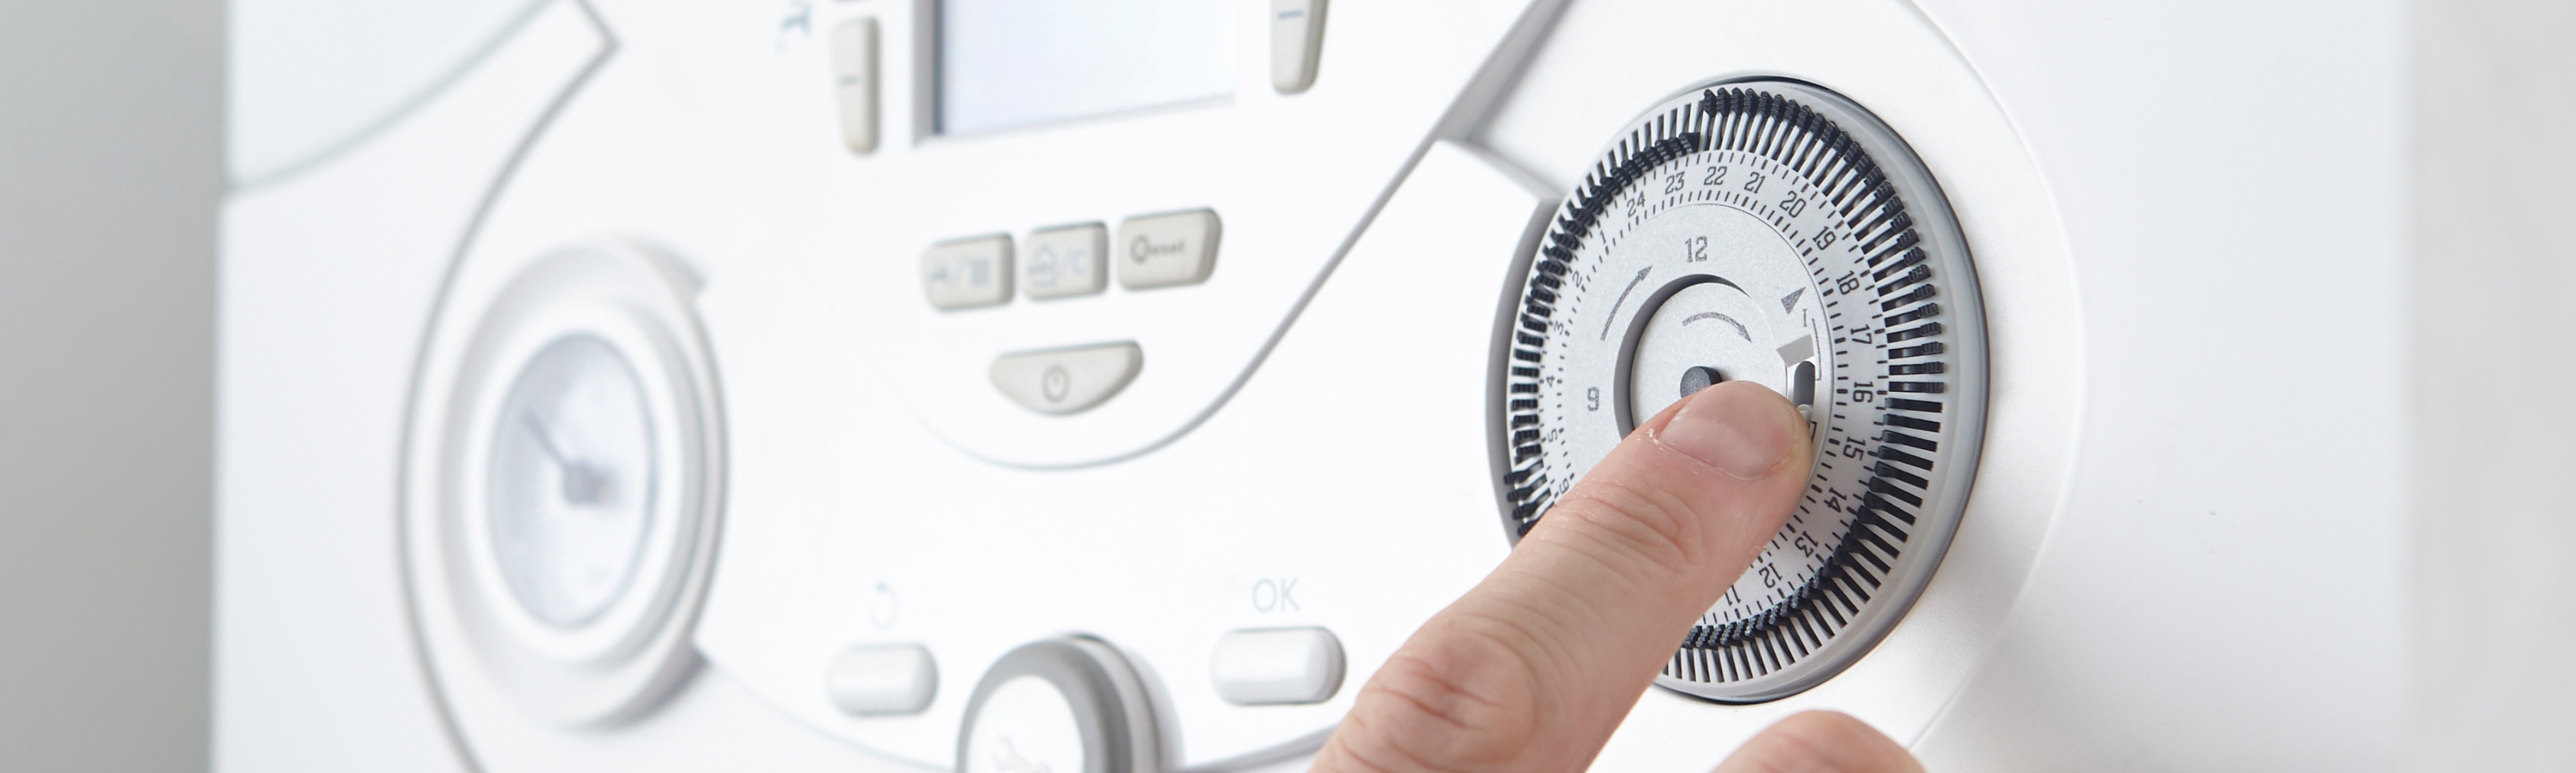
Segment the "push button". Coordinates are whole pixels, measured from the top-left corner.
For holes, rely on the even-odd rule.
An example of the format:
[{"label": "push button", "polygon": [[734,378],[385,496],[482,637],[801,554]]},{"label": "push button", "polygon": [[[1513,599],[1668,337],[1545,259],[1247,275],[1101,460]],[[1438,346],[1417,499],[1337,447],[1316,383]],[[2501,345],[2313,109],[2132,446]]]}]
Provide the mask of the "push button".
[{"label": "push button", "polygon": [[1011,291],[1012,240],[1007,234],[950,241],[935,245],[923,254],[922,267],[925,295],[935,308],[951,310],[1000,304],[1010,299]]},{"label": "push button", "polygon": [[1007,354],[997,358],[988,372],[995,387],[1010,399],[1034,411],[1049,414],[1069,414],[1086,410],[1112,397],[1133,379],[1141,367],[1141,349],[1131,341],[1120,343]]},{"label": "push button", "polygon": [[1213,266],[1221,230],[1219,218],[1212,210],[1200,210],[1127,218],[1120,226],[1112,254],[1117,265],[1119,282],[1128,289],[1143,289],[1200,283],[1206,280]]},{"label": "push button", "polygon": [[1107,246],[1107,229],[1098,223],[1038,230],[1029,236],[1020,282],[1024,293],[1035,300],[1097,294],[1104,289],[1107,277],[1103,259]]},{"label": "push button", "polygon": [[1211,659],[1211,678],[1221,699],[1240,705],[1310,704],[1329,700],[1337,693],[1345,672],[1345,656],[1337,638],[1327,629],[1315,627],[1237,630],[1220,637]]},{"label": "push button", "polygon": [[878,145],[878,38],[876,21],[870,17],[844,21],[833,30],[830,43],[835,95],[842,134],[847,148],[856,153],[871,153]]},{"label": "push button", "polygon": [[1275,90],[1284,94],[1300,93],[1310,88],[1316,77],[1327,0],[1270,0],[1271,72]]},{"label": "push button", "polygon": [[934,661],[926,648],[916,645],[870,645],[849,648],[840,653],[830,665],[826,686],[828,697],[842,711],[855,716],[883,716],[917,714],[929,706],[937,691],[937,674]]}]

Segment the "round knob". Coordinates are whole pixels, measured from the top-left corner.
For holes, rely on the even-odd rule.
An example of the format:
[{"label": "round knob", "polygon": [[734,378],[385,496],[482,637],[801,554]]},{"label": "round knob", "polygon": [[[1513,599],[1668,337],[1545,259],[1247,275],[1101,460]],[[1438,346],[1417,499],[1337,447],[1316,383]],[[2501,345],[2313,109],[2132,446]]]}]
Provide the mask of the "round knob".
[{"label": "round knob", "polygon": [[972,692],[959,737],[956,769],[962,773],[1161,773],[1161,739],[1151,697],[1133,665],[1114,647],[1089,637],[1065,637],[1031,642],[1007,653],[987,671]]}]

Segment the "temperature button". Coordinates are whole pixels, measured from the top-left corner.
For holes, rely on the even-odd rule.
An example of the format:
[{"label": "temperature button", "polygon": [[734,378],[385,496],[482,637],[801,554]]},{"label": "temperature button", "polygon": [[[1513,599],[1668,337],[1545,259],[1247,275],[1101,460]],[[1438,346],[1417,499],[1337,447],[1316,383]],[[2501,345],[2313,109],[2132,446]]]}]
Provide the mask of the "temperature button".
[{"label": "temperature button", "polygon": [[1132,342],[1117,343],[1007,354],[996,359],[988,374],[999,392],[1032,411],[1057,415],[1076,413],[1095,406],[1120,392],[1141,369],[1141,349]]},{"label": "temperature button", "polygon": [[1271,69],[1274,88],[1283,95],[1305,92],[1315,80],[1320,49],[1326,0],[1271,0]]},{"label": "temperature button", "polygon": [[863,154],[874,152],[878,144],[878,30],[874,18],[860,18],[844,22],[834,29],[831,37],[832,75],[844,143],[853,152]]}]

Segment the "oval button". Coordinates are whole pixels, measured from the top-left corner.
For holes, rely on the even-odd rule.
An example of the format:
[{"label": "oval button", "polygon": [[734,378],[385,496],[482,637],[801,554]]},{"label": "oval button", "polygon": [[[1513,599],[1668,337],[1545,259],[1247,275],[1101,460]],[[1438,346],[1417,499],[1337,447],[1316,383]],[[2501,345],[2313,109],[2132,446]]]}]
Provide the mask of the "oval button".
[{"label": "oval button", "polygon": [[1244,705],[1304,704],[1324,702],[1337,693],[1345,671],[1345,657],[1337,638],[1329,630],[1318,627],[1237,630],[1223,635],[1211,656],[1211,679],[1221,698],[1233,704]]},{"label": "oval button", "polygon": [[1093,407],[1117,394],[1141,370],[1141,349],[1132,342],[1117,343],[1007,354],[997,358],[988,372],[995,387],[1012,400],[1035,412],[1058,415],[1076,413]]},{"label": "oval button", "polygon": [[917,714],[929,706],[937,690],[937,673],[934,661],[927,649],[917,645],[873,645],[852,647],[839,654],[831,664],[827,677],[827,694],[836,707],[854,716],[884,716]]},{"label": "oval button", "polygon": [[1215,260],[1221,227],[1220,220],[1212,210],[1200,210],[1127,218],[1119,227],[1115,252],[1119,282],[1126,288],[1136,290],[1203,283],[1208,279]]}]

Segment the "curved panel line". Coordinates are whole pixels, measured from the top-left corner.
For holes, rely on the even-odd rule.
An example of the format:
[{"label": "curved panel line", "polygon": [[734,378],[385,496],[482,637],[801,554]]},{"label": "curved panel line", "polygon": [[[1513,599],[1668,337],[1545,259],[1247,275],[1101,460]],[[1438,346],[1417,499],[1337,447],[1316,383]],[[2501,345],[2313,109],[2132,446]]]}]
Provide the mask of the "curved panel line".
[{"label": "curved panel line", "polygon": [[[391,128],[404,122],[426,105],[449,90],[516,38],[553,4],[552,0],[534,0],[447,71],[384,114],[353,132],[299,159],[253,175],[237,176],[239,170],[227,169],[231,193],[237,194],[282,183],[324,166],[371,141]],[[600,24],[602,36],[607,36],[605,25]]]},{"label": "curved panel line", "polygon": [[[415,431],[409,418],[417,414],[422,396],[420,374],[425,370],[446,300],[463,265],[499,199],[532,151],[571,102],[620,50],[621,45],[604,20],[585,0],[570,0],[599,37],[600,48],[551,99],[502,164],[467,221],[441,277],[433,305],[417,342],[403,408],[404,421],[394,473],[395,486],[392,513],[404,513],[411,494],[408,477]],[[425,693],[435,702],[442,732],[468,771],[488,771],[468,741],[431,665],[412,586],[407,536],[398,525],[392,547],[401,587],[408,637]],[[473,60],[478,64],[537,17],[533,12]],[[429,100],[426,95],[396,115],[397,120]],[[468,66],[437,88],[442,90],[474,68]],[[552,3],[536,2],[531,9],[542,10]],[[326,157],[319,157],[302,168],[315,166]],[[353,148],[362,143],[352,141],[341,149]]]}]

